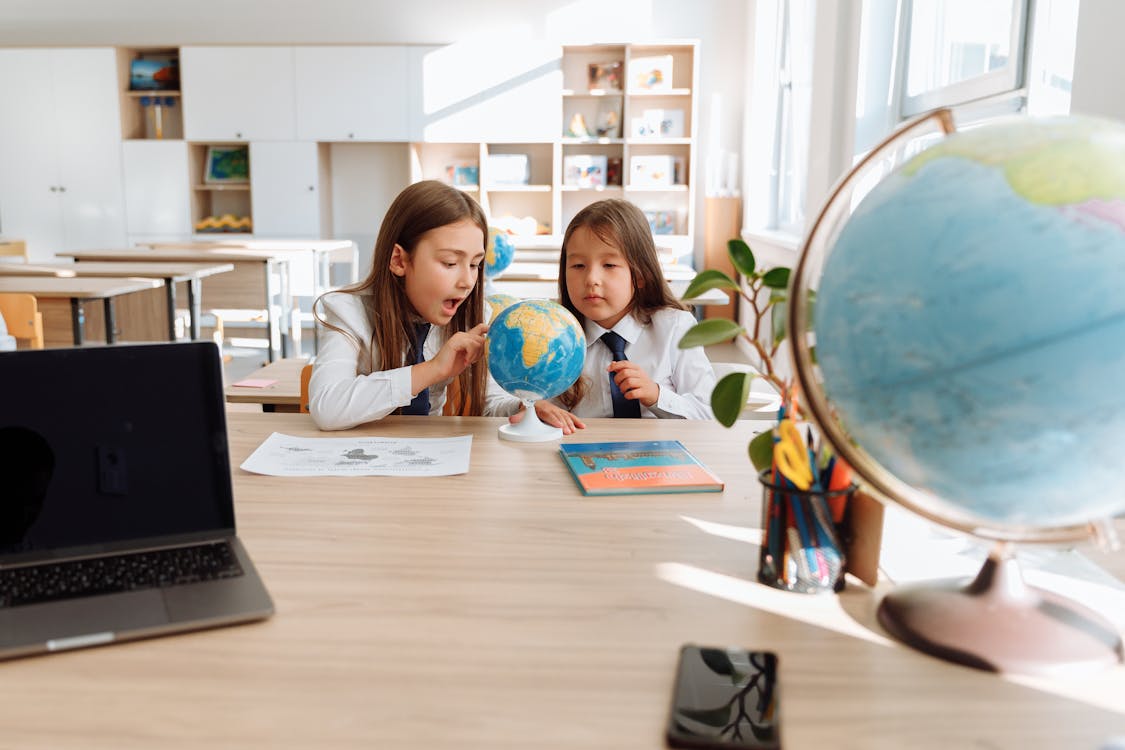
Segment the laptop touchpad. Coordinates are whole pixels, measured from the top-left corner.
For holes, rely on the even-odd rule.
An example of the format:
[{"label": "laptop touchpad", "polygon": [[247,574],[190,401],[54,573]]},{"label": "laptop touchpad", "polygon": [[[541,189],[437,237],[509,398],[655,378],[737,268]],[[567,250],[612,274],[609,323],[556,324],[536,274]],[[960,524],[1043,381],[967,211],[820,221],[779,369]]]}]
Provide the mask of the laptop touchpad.
[{"label": "laptop touchpad", "polygon": [[0,642],[4,645],[19,645],[90,634],[127,630],[134,631],[167,623],[168,619],[160,590],[152,589],[41,604],[36,604],[0,610]]}]

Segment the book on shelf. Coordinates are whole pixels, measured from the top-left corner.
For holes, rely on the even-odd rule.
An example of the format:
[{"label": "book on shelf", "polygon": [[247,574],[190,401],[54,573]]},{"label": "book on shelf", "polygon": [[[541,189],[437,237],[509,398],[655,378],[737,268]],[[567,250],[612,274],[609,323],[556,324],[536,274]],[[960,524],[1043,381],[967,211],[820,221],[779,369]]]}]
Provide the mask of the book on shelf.
[{"label": "book on shelf", "polygon": [[659,440],[654,441],[605,442],[599,443],[565,443],[560,446],[560,454],[582,492],[586,495],[643,494],[703,492],[718,492],[723,490],[725,484],[677,440]]}]

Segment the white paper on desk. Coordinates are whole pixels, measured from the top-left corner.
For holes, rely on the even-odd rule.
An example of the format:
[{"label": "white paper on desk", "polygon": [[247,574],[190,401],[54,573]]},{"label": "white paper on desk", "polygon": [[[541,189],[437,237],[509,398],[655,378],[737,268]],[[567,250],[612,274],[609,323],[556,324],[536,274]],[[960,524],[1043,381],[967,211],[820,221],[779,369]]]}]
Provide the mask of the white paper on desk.
[{"label": "white paper on desk", "polygon": [[242,463],[241,468],[250,472],[274,476],[407,476],[420,477],[443,476],[468,473],[472,435],[444,438],[394,438],[372,437],[312,438],[292,436],[274,432]]}]

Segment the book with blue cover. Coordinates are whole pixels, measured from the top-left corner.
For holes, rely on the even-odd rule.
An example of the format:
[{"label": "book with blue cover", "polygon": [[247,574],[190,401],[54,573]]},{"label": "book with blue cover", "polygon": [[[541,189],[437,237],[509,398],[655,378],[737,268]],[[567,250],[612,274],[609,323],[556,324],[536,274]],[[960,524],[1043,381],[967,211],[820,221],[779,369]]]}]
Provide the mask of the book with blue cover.
[{"label": "book with blue cover", "polygon": [[565,443],[560,446],[560,453],[584,495],[641,494],[696,492],[718,492],[723,490],[725,483],[708,469],[678,441],[674,440],[589,443]]}]

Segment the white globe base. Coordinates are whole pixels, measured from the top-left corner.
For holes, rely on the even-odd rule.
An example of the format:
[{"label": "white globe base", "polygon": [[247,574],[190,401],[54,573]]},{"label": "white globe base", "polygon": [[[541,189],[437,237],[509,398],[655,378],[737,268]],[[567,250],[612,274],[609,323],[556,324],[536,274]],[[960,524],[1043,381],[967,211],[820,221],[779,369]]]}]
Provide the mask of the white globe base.
[{"label": "white globe base", "polygon": [[1016,559],[1001,550],[990,555],[975,579],[947,580],[901,587],[885,596],[878,609],[878,621],[894,637],[919,650],[950,661],[988,671],[1041,676],[1055,676],[1087,673],[1123,662],[1122,641],[1114,626],[1099,614],[1063,596],[1025,584]]},{"label": "white globe base", "polygon": [[515,424],[507,423],[500,426],[498,430],[499,437],[503,439],[518,442],[543,442],[557,440],[561,440],[563,433],[561,428],[551,426],[544,423],[538,417],[534,407],[535,402],[524,400],[525,415],[521,421]]}]

